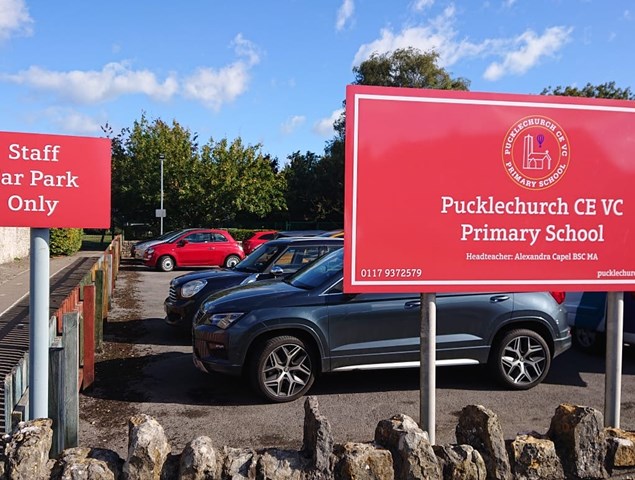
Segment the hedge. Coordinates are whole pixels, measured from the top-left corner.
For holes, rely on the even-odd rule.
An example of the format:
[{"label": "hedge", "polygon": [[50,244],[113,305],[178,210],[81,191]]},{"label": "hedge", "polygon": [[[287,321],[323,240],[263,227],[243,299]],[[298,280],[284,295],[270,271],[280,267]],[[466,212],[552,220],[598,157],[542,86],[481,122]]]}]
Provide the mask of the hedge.
[{"label": "hedge", "polygon": [[59,255],[71,256],[81,249],[82,243],[83,230],[80,228],[50,228],[50,255],[54,256]]}]

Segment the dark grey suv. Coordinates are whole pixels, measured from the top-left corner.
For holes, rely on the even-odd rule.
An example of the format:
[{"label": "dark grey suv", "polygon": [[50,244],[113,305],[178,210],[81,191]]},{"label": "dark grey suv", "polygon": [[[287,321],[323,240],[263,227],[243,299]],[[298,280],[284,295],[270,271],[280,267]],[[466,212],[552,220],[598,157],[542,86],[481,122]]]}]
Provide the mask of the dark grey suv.
[{"label": "dark grey suv", "polygon": [[314,237],[312,238],[283,238],[271,240],[260,246],[233,268],[211,269],[189,273],[176,277],[170,282],[168,296],[164,301],[165,321],[169,325],[182,328],[190,331],[192,327],[192,320],[202,301],[212,293],[226,288],[268,279],[283,279],[321,256],[343,247],[343,239]]},{"label": "dark grey suv", "polygon": [[[281,402],[294,400],[308,391],[319,373],[361,369],[412,367],[419,365],[420,295],[414,294],[343,294],[343,249],[325,256],[281,282],[262,282],[224,291],[208,297],[195,316],[193,334],[193,361],[203,371],[247,375],[255,389],[271,401]],[[464,365],[489,363],[495,376],[511,389],[528,389],[540,383],[548,373],[552,359],[570,347],[571,340],[561,292],[542,292],[522,293],[495,292],[491,293],[437,293],[437,365]]]}]

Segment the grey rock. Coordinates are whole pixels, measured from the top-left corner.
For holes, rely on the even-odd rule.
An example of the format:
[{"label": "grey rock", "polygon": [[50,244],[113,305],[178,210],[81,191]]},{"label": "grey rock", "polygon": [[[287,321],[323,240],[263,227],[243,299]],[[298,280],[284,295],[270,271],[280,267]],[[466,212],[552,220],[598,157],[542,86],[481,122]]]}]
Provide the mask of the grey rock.
[{"label": "grey rock", "polygon": [[605,435],[607,446],[606,461],[606,465],[609,470],[627,468],[635,468],[635,432],[630,432],[615,428],[605,428]]},{"label": "grey rock", "polygon": [[123,467],[124,478],[128,480],[160,480],[164,464],[171,450],[162,426],[151,416],[144,414],[139,414],[130,418],[128,423],[129,433],[128,455]]},{"label": "grey rock", "polygon": [[258,458],[258,454],[254,450],[245,448],[241,449],[228,447],[224,447],[220,452],[221,461],[221,474],[223,479],[237,480],[256,479],[256,467]]},{"label": "grey rock", "polygon": [[501,426],[497,416],[490,410],[480,405],[469,405],[462,409],[456,429],[456,435],[457,443],[470,445],[480,453],[487,468],[487,479],[512,480],[511,468],[507,454]]},{"label": "grey rock", "polygon": [[518,435],[515,440],[511,443],[511,454],[515,478],[519,480],[538,480],[545,479],[560,480],[565,478],[563,467],[557,454],[554,443],[550,439],[539,436],[525,434],[523,435]]},{"label": "grey rock", "polygon": [[123,461],[117,453],[108,449],[104,449],[81,447],[75,447],[63,451],[55,462],[51,475],[51,480],[118,480],[122,472]]},{"label": "grey rock", "polygon": [[427,433],[420,429],[414,420],[406,415],[400,414],[392,417],[388,420],[383,420],[378,423],[375,432],[375,442],[389,450],[392,454],[395,479],[399,480],[404,479],[441,479],[441,469],[429,439]]},{"label": "grey rock", "polygon": [[303,435],[302,454],[312,460],[314,469],[327,475],[330,470],[330,458],[332,454],[334,442],[329,422],[319,411],[319,407],[317,398],[313,396],[308,396],[304,403],[305,415],[303,431]]},{"label": "grey rock", "polygon": [[186,445],[180,457],[179,476],[179,480],[213,480],[221,478],[217,462],[217,455],[211,440],[208,436],[199,436]]},{"label": "grey rock", "polygon": [[487,477],[487,470],[483,459],[479,452],[469,445],[445,445],[441,446],[433,446],[434,451],[437,456],[441,467],[444,480],[485,480]]},{"label": "grey rock", "polygon": [[307,478],[307,473],[311,468],[311,463],[303,456],[299,452],[276,449],[268,449],[260,453],[257,460],[256,469],[256,480],[302,480]]},{"label": "grey rock", "polygon": [[340,480],[390,480],[394,479],[394,474],[392,456],[389,450],[383,448],[377,445],[365,443],[352,443],[350,442],[343,445],[339,445],[334,448],[334,454],[336,458],[333,470],[334,477]]},{"label": "grey rock", "polygon": [[37,480],[50,477],[50,471],[49,456],[52,443],[52,419],[35,419],[24,422],[20,422],[6,447],[7,467],[7,477],[13,480]]},{"label": "grey rock", "polygon": [[560,458],[566,475],[574,478],[589,479],[603,479],[608,477],[604,464],[606,450],[606,446],[603,422],[603,416],[600,412],[593,408],[568,404],[561,404],[556,410],[551,422],[547,435],[554,443],[558,454]]}]

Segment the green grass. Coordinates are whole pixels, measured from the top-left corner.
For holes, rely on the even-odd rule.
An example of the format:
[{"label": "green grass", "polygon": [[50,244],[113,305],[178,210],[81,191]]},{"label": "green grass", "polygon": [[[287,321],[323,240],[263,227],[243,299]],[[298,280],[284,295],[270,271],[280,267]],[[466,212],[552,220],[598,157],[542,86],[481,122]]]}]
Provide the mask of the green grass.
[{"label": "green grass", "polygon": [[81,250],[98,251],[105,250],[108,246],[112,240],[111,235],[107,233],[103,238],[102,242],[102,235],[98,234],[91,234],[93,235],[84,234],[82,237],[82,243]]}]

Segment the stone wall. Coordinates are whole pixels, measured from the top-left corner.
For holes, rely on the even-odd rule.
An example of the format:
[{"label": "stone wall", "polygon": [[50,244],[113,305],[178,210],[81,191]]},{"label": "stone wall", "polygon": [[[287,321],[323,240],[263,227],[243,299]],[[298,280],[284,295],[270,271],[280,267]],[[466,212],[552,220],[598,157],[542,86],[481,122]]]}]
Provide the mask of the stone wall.
[{"label": "stone wall", "polygon": [[304,403],[305,415],[303,446],[300,451],[221,447],[213,445],[210,437],[200,436],[188,443],[182,452],[174,454],[161,425],[155,419],[142,413],[129,419],[129,442],[127,458],[123,459],[114,451],[81,447],[64,450],[58,458],[49,459],[52,435],[51,419],[38,419],[20,424],[13,434],[3,439],[0,460],[0,479],[17,480],[51,479],[118,480],[323,480],[405,480],[426,479],[435,480],[596,479],[635,479],[635,433],[604,427],[601,413],[591,408],[566,404],[557,407],[548,431],[544,435],[534,432],[517,435],[515,439],[503,440],[501,426],[493,412],[480,405],[469,405],[461,411],[456,429],[457,444],[431,445],[427,433],[421,430],[413,419],[405,415],[396,415],[377,424],[372,442],[335,444],[328,420],[320,414],[316,397],[308,397]]},{"label": "stone wall", "polygon": [[10,262],[17,258],[23,258],[29,256],[30,244],[30,228],[6,227],[0,227],[0,263],[5,263]]}]

